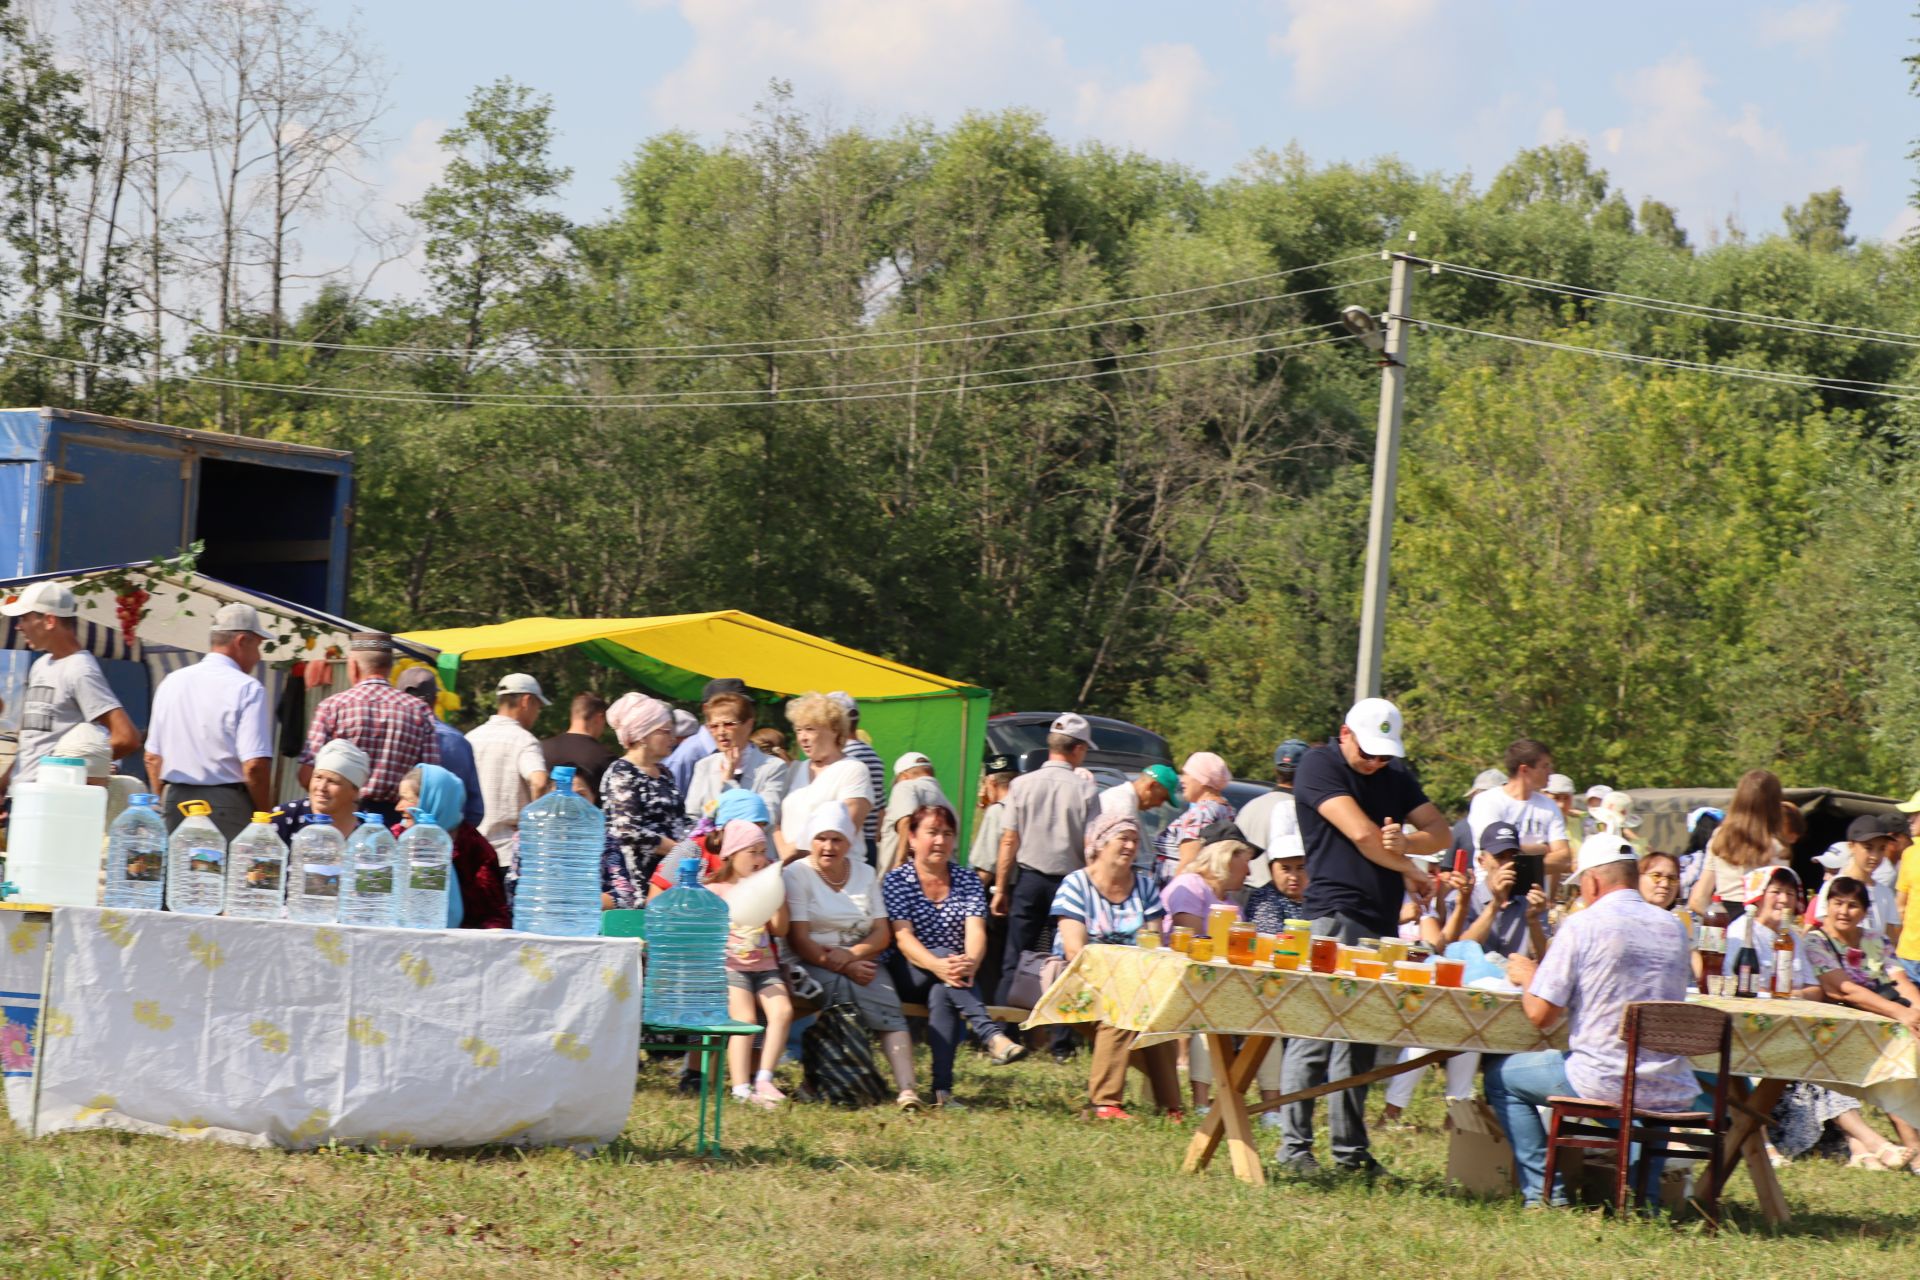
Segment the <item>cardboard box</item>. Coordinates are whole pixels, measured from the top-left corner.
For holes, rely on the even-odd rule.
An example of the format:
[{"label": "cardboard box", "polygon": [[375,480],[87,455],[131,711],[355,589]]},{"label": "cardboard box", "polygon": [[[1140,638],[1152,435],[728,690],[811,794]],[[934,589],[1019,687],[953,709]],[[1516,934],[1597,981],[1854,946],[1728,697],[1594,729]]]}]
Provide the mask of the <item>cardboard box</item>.
[{"label": "cardboard box", "polygon": [[1449,1136],[1447,1178],[1470,1194],[1502,1198],[1512,1196],[1518,1188],[1518,1175],[1513,1151],[1489,1105],[1478,1099],[1448,1100],[1445,1129]]}]

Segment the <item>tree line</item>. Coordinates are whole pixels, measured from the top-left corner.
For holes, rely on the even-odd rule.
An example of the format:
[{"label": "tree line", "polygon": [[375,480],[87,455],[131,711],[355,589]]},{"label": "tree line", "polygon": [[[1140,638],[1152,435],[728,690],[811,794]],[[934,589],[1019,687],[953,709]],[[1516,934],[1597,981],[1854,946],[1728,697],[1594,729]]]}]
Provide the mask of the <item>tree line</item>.
[{"label": "tree line", "polygon": [[[875,130],[825,124],[776,83],[740,133],[711,144],[674,131],[637,141],[611,210],[583,223],[562,216],[549,98],[505,79],[478,87],[442,143],[452,162],[397,226],[356,204],[355,164],[381,141],[386,73],[362,37],[288,0],[75,0],[72,46],[58,48],[0,0],[0,326],[4,396],[354,450],[359,461],[353,616],[397,627],[463,625],[526,615],[625,616],[735,607],[993,689],[1000,709],[1077,707],[1136,719],[1259,778],[1276,739],[1326,734],[1350,699],[1378,376],[1375,356],[1338,326],[1342,307],[1384,308],[1387,247],[1474,269],[1420,274],[1385,668],[1431,783],[1452,794],[1520,732],[1545,739],[1576,778],[1644,785],[1722,784],[1763,763],[1793,782],[1905,791],[1920,742],[1920,627],[1901,597],[1920,554],[1913,447],[1914,248],[1855,239],[1841,191],[1813,193],[1765,231],[1729,225],[1694,245],[1667,204],[1628,200],[1577,142],[1525,149],[1485,185],[1389,159],[1350,165],[1259,151],[1226,178],[1100,144],[1066,145],[1021,110]],[[322,217],[363,225],[359,265],[309,281],[302,236]],[[369,267],[417,248],[427,283],[415,296],[372,298]],[[554,674],[575,688],[592,670],[556,656]]]}]

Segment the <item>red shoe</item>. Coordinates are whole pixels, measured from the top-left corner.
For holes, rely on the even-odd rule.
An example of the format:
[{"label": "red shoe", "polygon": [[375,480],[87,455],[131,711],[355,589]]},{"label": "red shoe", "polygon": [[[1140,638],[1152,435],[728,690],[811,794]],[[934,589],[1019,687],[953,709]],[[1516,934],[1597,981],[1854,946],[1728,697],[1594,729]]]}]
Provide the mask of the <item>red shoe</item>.
[{"label": "red shoe", "polygon": [[1184,1123],[1186,1116],[1184,1110],[1176,1107],[1167,1110],[1162,1114],[1166,1120],[1173,1123]]},{"label": "red shoe", "polygon": [[1094,1108],[1093,1115],[1096,1120],[1114,1120],[1131,1121],[1135,1118],[1122,1107],[1113,1105],[1102,1105]]}]

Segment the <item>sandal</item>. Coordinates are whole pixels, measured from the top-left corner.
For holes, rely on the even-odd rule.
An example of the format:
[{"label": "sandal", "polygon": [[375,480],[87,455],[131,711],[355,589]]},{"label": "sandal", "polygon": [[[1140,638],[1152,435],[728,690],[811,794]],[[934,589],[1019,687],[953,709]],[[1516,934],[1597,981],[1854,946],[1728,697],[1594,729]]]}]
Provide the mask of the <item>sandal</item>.
[{"label": "sandal", "polygon": [[1027,1046],[1008,1037],[1007,1047],[990,1055],[990,1063],[995,1066],[1005,1066],[1021,1060],[1028,1056],[1029,1051]]},{"label": "sandal", "polygon": [[1135,1118],[1121,1106],[1113,1105],[1098,1105],[1093,1110],[1093,1118],[1100,1120],[1111,1120],[1130,1121]]},{"label": "sandal", "polygon": [[923,1109],[923,1103],[915,1090],[907,1089],[899,1092],[896,1100],[898,1108],[903,1112],[916,1112]]},{"label": "sandal", "polygon": [[1888,1144],[1875,1153],[1875,1157],[1887,1170],[1897,1170],[1909,1165],[1915,1154],[1913,1150],[1907,1147]]},{"label": "sandal", "polygon": [[1853,1169],[1860,1169],[1872,1171],[1887,1171],[1887,1166],[1881,1163],[1875,1154],[1862,1152],[1854,1155],[1849,1159],[1847,1167]]}]

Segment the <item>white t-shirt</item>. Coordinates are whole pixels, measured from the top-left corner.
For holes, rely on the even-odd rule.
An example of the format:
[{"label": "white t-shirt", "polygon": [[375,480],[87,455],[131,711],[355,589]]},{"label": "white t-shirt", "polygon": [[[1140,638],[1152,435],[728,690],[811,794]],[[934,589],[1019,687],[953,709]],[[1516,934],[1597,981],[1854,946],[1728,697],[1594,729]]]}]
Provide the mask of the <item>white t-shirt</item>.
[{"label": "white t-shirt", "polygon": [[1285,844],[1290,852],[1282,856],[1294,856],[1302,851],[1295,800],[1292,791],[1276,789],[1255,798],[1239,811],[1235,820],[1241,831],[1257,848],[1270,853],[1278,852],[1272,847],[1276,842]]},{"label": "white t-shirt", "polygon": [[[804,846],[806,829],[814,810],[823,803],[864,799],[871,805],[876,802],[868,770],[861,761],[845,756],[830,764],[796,771],[793,776],[799,784],[787,793],[780,807],[780,831],[796,848]],[[864,851],[856,851],[860,861],[865,862]]]},{"label": "white t-shirt", "polygon": [[52,752],[56,743],[68,731],[82,723],[93,723],[122,704],[107,682],[94,655],[82,649],[59,659],[43,654],[31,664],[20,726],[17,760],[12,777],[13,786],[34,780],[40,759]]},{"label": "white t-shirt", "polygon": [[497,846],[516,834],[521,811],[532,801],[532,781],[547,774],[549,768],[537,737],[512,718],[496,715],[466,734],[473,751],[484,807],[481,834]]},{"label": "white t-shirt", "polygon": [[[828,886],[807,858],[792,862],[782,872],[790,921],[808,923],[811,939],[824,946],[851,946],[863,940],[871,931],[876,920],[886,915],[877,872],[861,858],[851,856],[844,860],[850,871],[844,888],[836,890]],[[864,777],[865,766],[853,761]]]},{"label": "white t-shirt", "polygon": [[1467,819],[1476,852],[1480,847],[1485,827],[1497,822],[1511,823],[1517,830],[1523,845],[1546,844],[1569,841],[1565,818],[1558,806],[1543,792],[1534,792],[1524,800],[1514,798],[1502,786],[1478,794],[1471,803]]}]

